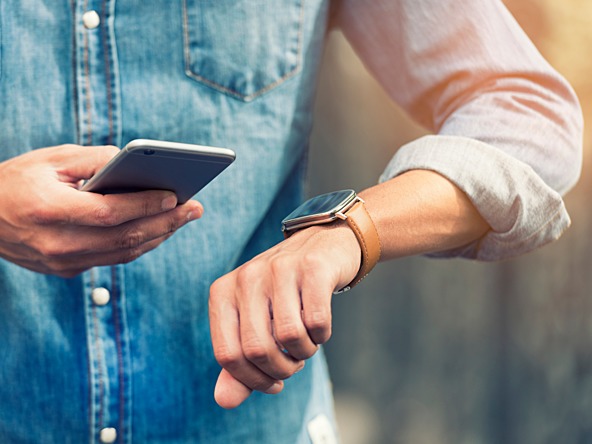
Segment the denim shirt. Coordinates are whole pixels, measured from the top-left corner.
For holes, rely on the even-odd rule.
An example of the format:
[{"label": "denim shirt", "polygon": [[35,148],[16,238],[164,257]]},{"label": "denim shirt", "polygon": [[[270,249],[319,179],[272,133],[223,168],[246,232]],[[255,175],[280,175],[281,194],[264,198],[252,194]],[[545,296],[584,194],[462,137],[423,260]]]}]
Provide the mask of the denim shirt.
[{"label": "denim shirt", "polygon": [[[277,397],[255,393],[241,407],[226,412],[215,404],[212,393],[220,369],[212,354],[207,313],[209,286],[217,278],[281,239],[277,223],[303,199],[302,187],[316,80],[329,16],[329,3],[322,0],[153,0],[1,0],[0,9],[0,161],[38,148],[74,142],[86,146],[109,144],[120,146],[137,137],[229,147],[237,152],[237,161],[197,196],[207,210],[199,222],[187,225],[160,247],[129,264],[95,268],[71,280],[34,273],[0,258],[0,443],[73,443],[109,441],[115,428],[118,443],[330,443],[336,440],[328,375],[321,352],[312,358]],[[440,172],[464,190],[493,228],[479,243],[445,254],[490,259],[520,254],[556,238],[570,222],[559,193],[567,190],[578,176],[581,123],[577,101],[567,83],[545,63],[498,1],[464,2],[453,11],[453,3],[428,0],[378,1],[342,0],[338,17],[350,41],[393,98],[437,133],[402,148],[385,171],[383,181],[416,167]],[[460,30],[472,36],[457,43]]]}]

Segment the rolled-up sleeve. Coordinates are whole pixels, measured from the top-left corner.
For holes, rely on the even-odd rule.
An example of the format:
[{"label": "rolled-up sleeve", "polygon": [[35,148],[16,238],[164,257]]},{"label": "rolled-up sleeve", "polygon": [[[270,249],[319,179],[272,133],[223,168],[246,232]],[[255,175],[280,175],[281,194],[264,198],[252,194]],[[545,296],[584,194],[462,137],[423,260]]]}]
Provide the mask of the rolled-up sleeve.
[{"label": "rolled-up sleeve", "polygon": [[571,222],[560,195],[568,191],[579,178],[582,155],[582,120],[580,107],[572,88],[542,57],[501,2],[496,0],[467,1],[411,0],[342,0],[339,18],[343,31],[367,67],[381,83],[389,95],[417,120],[435,133],[411,142],[398,150],[381,177],[382,182],[413,169],[432,170],[442,175],[463,190],[492,229],[482,239],[464,248],[437,254],[448,256],[461,256],[484,260],[496,260],[523,254],[558,238]]}]

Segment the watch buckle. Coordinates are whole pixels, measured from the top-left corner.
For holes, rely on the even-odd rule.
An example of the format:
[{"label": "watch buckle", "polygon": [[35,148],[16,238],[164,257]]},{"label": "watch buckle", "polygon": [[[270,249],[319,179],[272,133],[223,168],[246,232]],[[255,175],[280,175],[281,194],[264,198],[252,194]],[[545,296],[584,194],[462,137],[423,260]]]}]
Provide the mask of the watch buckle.
[{"label": "watch buckle", "polygon": [[333,295],[341,294],[346,292],[350,290],[352,286],[348,285],[338,290],[333,292]]}]

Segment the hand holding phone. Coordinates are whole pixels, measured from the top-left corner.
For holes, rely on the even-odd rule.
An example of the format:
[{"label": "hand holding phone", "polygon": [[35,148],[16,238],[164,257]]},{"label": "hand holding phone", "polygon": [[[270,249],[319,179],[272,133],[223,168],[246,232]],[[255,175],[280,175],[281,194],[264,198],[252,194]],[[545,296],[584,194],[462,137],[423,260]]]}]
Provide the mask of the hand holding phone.
[{"label": "hand holding phone", "polygon": [[63,145],[37,149],[0,163],[0,257],[15,264],[33,271],[65,277],[72,277],[92,267],[127,263],[157,247],[178,229],[201,216],[203,212],[203,206],[194,199],[178,206],[176,197],[171,191],[151,190],[123,195],[79,192],[77,184],[108,163],[121,150],[112,146],[83,147],[76,145]]},{"label": "hand holding phone", "polygon": [[82,190],[106,194],[132,192],[153,189],[169,190],[175,192],[179,204],[184,203],[193,196],[229,166],[235,159],[235,154],[231,149],[143,139],[137,139],[129,143],[102,169],[83,186]]}]

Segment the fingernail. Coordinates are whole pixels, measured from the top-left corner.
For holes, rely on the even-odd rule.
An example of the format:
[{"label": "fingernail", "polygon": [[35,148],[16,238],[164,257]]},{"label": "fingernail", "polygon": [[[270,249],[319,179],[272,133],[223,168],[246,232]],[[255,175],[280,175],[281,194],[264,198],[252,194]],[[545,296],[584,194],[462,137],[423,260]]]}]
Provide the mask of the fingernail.
[{"label": "fingernail", "polygon": [[303,360],[301,364],[297,369],[296,369],[294,373],[296,374],[297,373],[301,371],[305,366],[305,362]]},{"label": "fingernail", "polygon": [[276,394],[280,392],[283,388],[283,384],[280,382],[276,382],[269,388],[264,392],[267,394]]},{"label": "fingernail", "polygon": [[163,200],[161,204],[162,210],[165,211],[171,210],[175,208],[177,204],[177,199],[175,195],[170,195],[164,199]]},{"label": "fingernail", "polygon": [[196,211],[191,211],[189,212],[188,212],[186,217],[188,221],[190,221],[198,219],[200,217],[200,213]]}]

